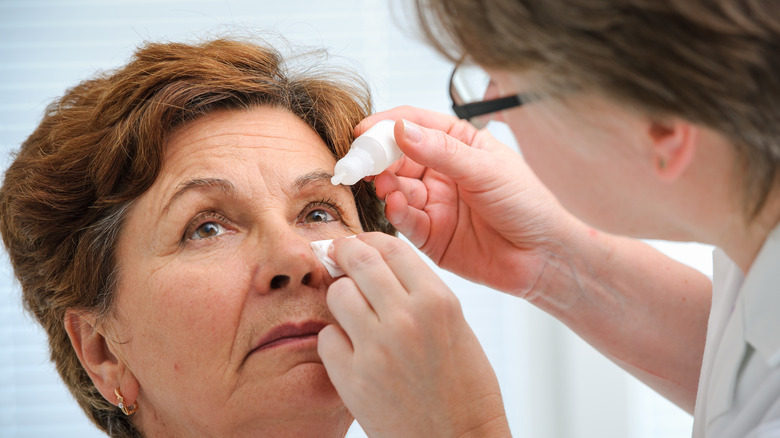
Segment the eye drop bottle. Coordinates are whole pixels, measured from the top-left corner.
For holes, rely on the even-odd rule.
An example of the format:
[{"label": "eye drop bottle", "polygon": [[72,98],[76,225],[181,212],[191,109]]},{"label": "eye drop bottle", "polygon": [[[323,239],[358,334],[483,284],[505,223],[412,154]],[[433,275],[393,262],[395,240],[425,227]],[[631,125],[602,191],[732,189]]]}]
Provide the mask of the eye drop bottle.
[{"label": "eye drop bottle", "polygon": [[382,120],[354,140],[348,153],[336,163],[333,176],[331,180],[333,185],[343,184],[352,185],[367,176],[379,174],[399,158],[402,154],[394,139],[394,120]]}]

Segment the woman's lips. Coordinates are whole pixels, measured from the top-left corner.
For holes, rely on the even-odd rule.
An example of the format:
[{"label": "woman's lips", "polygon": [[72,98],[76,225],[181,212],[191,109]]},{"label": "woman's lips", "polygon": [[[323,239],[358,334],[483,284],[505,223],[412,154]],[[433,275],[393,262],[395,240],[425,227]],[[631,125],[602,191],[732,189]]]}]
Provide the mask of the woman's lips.
[{"label": "woman's lips", "polygon": [[258,342],[256,347],[249,354],[256,352],[292,343],[311,340],[316,338],[320,330],[326,326],[326,323],[317,321],[309,321],[300,323],[286,323],[272,329]]}]

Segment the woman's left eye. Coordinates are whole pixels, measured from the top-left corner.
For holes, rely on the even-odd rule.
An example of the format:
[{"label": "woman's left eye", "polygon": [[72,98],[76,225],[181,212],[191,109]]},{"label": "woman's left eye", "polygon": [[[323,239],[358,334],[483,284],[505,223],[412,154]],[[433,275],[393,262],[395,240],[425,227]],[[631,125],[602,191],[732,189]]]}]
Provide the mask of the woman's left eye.
[{"label": "woman's left eye", "polygon": [[220,235],[225,232],[225,228],[220,224],[216,222],[205,222],[197,227],[191,234],[189,237],[191,240],[195,240],[211,238]]},{"label": "woman's left eye", "polygon": [[213,211],[207,211],[198,214],[192,219],[186,228],[182,236],[182,243],[194,240],[201,240],[215,238],[231,231],[231,224],[233,223],[220,213]]},{"label": "woman's left eye", "polygon": [[323,209],[316,209],[307,213],[304,219],[304,223],[325,223],[330,222],[336,220],[334,216],[327,211]]}]

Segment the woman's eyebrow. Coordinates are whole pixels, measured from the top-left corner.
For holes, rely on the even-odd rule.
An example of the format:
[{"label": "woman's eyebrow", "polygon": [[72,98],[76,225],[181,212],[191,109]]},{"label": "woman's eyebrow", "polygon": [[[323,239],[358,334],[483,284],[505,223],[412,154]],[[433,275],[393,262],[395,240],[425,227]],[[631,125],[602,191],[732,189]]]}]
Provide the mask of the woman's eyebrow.
[{"label": "woman's eyebrow", "polygon": [[317,170],[300,176],[294,181],[293,186],[297,192],[302,191],[307,185],[312,184],[320,184],[325,182],[329,185],[331,185],[330,181],[333,176],[332,172]]},{"label": "woman's eyebrow", "polygon": [[161,213],[166,214],[175,201],[188,191],[201,188],[215,188],[223,192],[227,195],[233,197],[236,195],[237,191],[236,187],[229,181],[221,178],[198,178],[196,179],[192,179],[179,184],[174,193],[164,207]]}]

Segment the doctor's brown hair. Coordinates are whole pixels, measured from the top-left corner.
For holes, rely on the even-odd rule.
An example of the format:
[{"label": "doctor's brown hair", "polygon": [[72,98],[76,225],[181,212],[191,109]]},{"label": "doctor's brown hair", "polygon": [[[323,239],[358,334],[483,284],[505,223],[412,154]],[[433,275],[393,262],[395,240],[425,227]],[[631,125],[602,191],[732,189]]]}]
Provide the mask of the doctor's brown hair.
[{"label": "doctor's brown hair", "polygon": [[[6,173],[0,195],[0,230],[16,276],[21,284],[25,308],[33,314],[48,334],[51,358],[64,382],[89,417],[112,437],[141,437],[129,418],[100,395],[72,349],[63,321],[66,309],[81,309],[97,315],[98,323],[112,312],[118,268],[114,252],[128,207],[152,185],[161,169],[167,137],[180,125],[217,110],[242,110],[263,105],[289,110],[314,129],[337,159],[345,155],[353,139],[353,127],[371,112],[370,94],[364,82],[350,71],[322,69],[320,53],[299,54],[294,60],[300,64],[297,71],[289,68],[277,51],[248,42],[222,39],[197,44],[151,43],[139,48],[126,66],[80,83],[48,107],[39,126],[24,143]],[[395,232],[383,216],[383,205],[369,185],[362,181],[352,187],[364,231]]]},{"label": "doctor's brown hair", "polygon": [[743,197],[748,217],[755,217],[780,176],[780,22],[780,4],[775,0],[452,0],[415,0],[422,31],[437,49],[454,61],[465,55],[483,66],[517,72],[534,71],[535,92],[553,97],[561,90],[579,90],[595,92],[655,117],[676,116],[721,132],[732,142],[739,159],[736,168],[743,176]]}]

